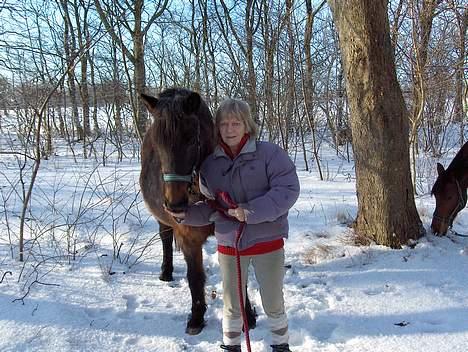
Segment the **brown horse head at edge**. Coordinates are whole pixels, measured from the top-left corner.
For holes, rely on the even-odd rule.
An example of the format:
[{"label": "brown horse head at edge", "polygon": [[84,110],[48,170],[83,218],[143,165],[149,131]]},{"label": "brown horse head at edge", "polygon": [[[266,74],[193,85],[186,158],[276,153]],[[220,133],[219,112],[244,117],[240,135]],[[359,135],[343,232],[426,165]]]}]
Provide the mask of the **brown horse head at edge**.
[{"label": "brown horse head at edge", "polygon": [[446,169],[438,162],[437,167],[438,177],[430,193],[435,196],[436,201],[436,205],[431,224],[432,233],[439,235],[445,235],[452,226],[455,218],[460,211],[466,206],[467,202],[468,172],[468,142],[466,142]]}]

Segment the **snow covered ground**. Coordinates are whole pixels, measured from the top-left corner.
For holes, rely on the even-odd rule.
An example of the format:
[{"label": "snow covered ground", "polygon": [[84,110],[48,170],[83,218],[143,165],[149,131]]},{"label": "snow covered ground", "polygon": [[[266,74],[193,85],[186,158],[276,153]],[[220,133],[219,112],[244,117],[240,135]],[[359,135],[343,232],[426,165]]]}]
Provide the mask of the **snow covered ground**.
[{"label": "snow covered ground", "polygon": [[[26,225],[28,255],[22,264],[17,259],[17,231],[19,224],[21,186],[18,163],[13,156],[0,156],[0,280],[0,351],[190,351],[199,352],[218,351],[221,338],[222,295],[215,240],[210,238],[204,249],[207,278],[206,293],[208,306],[205,329],[198,336],[188,336],[184,332],[190,301],[183,256],[175,253],[175,281],[170,283],[158,281],[162,251],[156,235],[156,223],[148,214],[138,194],[138,159],[127,159],[121,163],[108,162],[105,167],[94,160],[74,162],[70,154],[58,152],[56,156],[42,164],[31,204],[32,211]],[[353,166],[324,148],[326,152],[322,157],[327,166],[327,181],[320,181],[316,172],[306,172],[297,164],[302,188],[300,198],[290,213],[290,238],[286,244],[285,300],[289,318],[291,350],[298,352],[379,352],[465,352],[468,348],[468,239],[451,234],[442,238],[428,234],[412,247],[395,250],[380,246],[357,247],[351,244],[350,231],[346,225],[356,214],[357,206]],[[256,284],[252,278],[249,288],[249,294],[259,314],[257,328],[251,332],[252,352],[269,351],[269,338]],[[416,203],[424,225],[428,230],[435,202],[427,193],[417,197]],[[468,209],[458,215],[453,228],[458,233],[468,235]],[[422,185],[427,190],[433,180],[430,176]],[[435,161],[428,166],[435,173]]]}]

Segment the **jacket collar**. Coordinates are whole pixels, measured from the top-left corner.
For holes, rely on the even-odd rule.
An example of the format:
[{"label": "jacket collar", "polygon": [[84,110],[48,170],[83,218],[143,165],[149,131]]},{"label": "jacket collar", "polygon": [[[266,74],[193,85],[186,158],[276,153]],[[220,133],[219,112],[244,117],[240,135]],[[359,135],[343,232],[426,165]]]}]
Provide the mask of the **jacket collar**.
[{"label": "jacket collar", "polygon": [[250,137],[248,133],[245,133],[242,138],[240,142],[236,147],[236,151],[234,153],[231,149],[227,144],[222,141],[221,137],[219,137],[220,139],[218,143],[224,150],[227,155],[233,160],[237,156],[248,141]]},{"label": "jacket collar", "polygon": [[[239,153],[235,158],[236,159],[242,155],[255,152],[256,150],[256,142],[255,138],[250,137]],[[230,158],[226,153],[223,148],[219,145],[217,145],[212,155],[216,158],[220,157],[224,157],[230,159]]]}]

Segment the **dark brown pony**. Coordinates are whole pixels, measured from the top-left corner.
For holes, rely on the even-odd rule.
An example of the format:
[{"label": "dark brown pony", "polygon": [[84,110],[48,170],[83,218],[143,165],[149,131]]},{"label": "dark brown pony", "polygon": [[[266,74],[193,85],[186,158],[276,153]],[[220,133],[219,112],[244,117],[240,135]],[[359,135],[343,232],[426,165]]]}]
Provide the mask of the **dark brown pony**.
[{"label": "dark brown pony", "polygon": [[431,228],[434,233],[440,235],[445,235],[448,229],[452,227],[453,222],[458,213],[466,206],[467,202],[468,172],[468,142],[466,142],[454,158],[446,170],[439,162],[437,166],[438,177],[432,189],[431,194],[435,196],[436,202],[436,206],[431,224]]},{"label": "dark brown pony", "polygon": [[[205,275],[202,254],[202,246],[209,235],[213,234],[213,226],[193,227],[180,224],[165,211],[165,207],[173,212],[185,211],[189,204],[203,199],[197,184],[198,178],[197,174],[201,163],[214,149],[214,126],[212,116],[206,104],[197,93],[181,88],[171,88],[160,93],[158,98],[142,94],[142,98],[153,119],[152,123],[146,132],[142,145],[141,158],[142,167],[140,177],[140,185],[143,197],[148,208],[158,221],[163,248],[163,261],[161,267],[160,280],[173,281],[173,251],[172,244],[174,236],[176,244],[183,253],[187,266],[187,278],[192,298],[192,306],[186,328],[188,334],[198,334],[204,327],[204,315],[206,310],[205,295]],[[255,316],[248,301],[246,305],[249,316],[249,325],[255,324]]]}]

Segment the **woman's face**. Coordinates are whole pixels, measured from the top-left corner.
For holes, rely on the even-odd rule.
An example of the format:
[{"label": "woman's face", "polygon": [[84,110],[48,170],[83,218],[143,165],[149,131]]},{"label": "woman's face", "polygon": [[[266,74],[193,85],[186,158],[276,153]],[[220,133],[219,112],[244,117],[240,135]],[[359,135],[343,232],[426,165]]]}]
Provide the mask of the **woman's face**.
[{"label": "woman's face", "polygon": [[241,119],[234,115],[230,115],[223,118],[219,125],[219,129],[220,135],[224,143],[232,149],[235,149],[239,144],[242,138],[246,132],[246,128],[245,124]]}]

